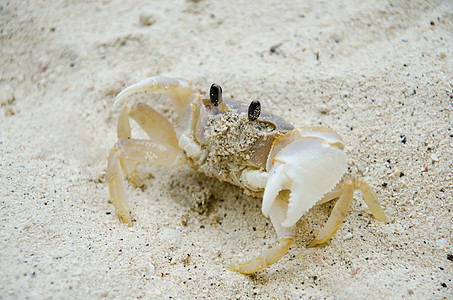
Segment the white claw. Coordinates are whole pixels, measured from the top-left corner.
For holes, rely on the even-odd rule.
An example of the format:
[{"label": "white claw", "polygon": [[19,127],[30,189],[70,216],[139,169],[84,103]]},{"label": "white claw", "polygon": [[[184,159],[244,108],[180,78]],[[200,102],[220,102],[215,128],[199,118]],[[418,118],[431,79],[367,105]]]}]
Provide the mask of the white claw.
[{"label": "white claw", "polygon": [[283,167],[280,162],[277,162],[272,170],[271,170],[269,178],[266,185],[263,197],[262,207],[262,211],[265,216],[268,217],[271,209],[274,203],[276,198],[279,193],[289,181],[289,178],[287,178]]},{"label": "white claw", "polygon": [[323,195],[335,187],[345,172],[347,160],[344,151],[335,145],[331,145],[330,141],[319,137],[308,137],[304,136],[299,139],[292,142],[282,149],[272,160],[273,165],[270,171],[270,176],[266,186],[263,198],[262,211],[268,217],[271,208],[279,192],[286,189],[290,190],[290,194],[288,208],[286,218],[282,224],[283,226],[288,227],[295,225],[302,215],[310,209],[315,203],[321,199]]}]

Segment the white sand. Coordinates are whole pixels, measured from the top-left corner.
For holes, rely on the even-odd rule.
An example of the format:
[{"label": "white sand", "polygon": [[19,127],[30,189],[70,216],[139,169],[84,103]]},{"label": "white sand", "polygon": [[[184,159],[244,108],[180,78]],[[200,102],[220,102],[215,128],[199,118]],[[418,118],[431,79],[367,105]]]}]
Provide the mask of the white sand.
[{"label": "white sand", "polygon": [[[207,298],[309,298],[453,298],[453,262],[446,257],[453,254],[453,150],[452,106],[453,88],[453,2],[375,1],[311,1],[301,5],[293,1],[257,4],[252,1],[182,1],[149,3],[145,1],[104,1],[0,2],[1,39],[0,120],[0,298]],[[306,249],[331,212],[328,204],[313,209],[299,221],[295,244],[281,261],[252,277],[244,276],[224,268],[237,259],[251,258],[275,240],[276,233],[261,212],[259,199],[245,196],[240,189],[197,175],[187,168],[146,167],[141,170],[145,185],[143,191],[127,185],[136,221],[131,229],[119,221],[110,203],[105,177],[107,154],[116,141],[115,129],[118,112],[112,110],[113,97],[125,86],[152,74],[188,78],[205,93],[212,82],[221,83],[225,95],[246,101],[260,99],[264,107],[273,110],[296,125],[323,125],[337,130],[345,139],[352,171],[361,173],[375,188],[392,223],[385,225],[374,220],[359,193],[348,217],[336,235],[324,246]],[[146,98],[162,111],[171,107],[166,98]],[[211,187],[214,198],[206,205],[201,200]],[[203,207],[194,210],[195,200]]]}]

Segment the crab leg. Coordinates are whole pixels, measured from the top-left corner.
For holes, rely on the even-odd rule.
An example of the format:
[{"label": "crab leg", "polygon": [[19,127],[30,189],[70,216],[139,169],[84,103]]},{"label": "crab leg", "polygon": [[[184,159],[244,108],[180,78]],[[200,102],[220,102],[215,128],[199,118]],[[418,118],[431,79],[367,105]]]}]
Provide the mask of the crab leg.
[{"label": "crab leg", "polygon": [[365,202],[371,211],[375,218],[382,222],[387,223],[390,221],[388,219],[378,200],[376,193],[364,180],[359,178],[355,184],[355,189],[359,189],[363,194]]},{"label": "crab leg", "polygon": [[259,271],[273,264],[281,259],[288,251],[291,246],[294,242],[294,237],[286,238],[284,237],[279,239],[279,244],[264,252],[259,256],[249,261],[242,263],[236,263],[233,265],[228,267],[228,269],[244,274],[251,274]]},{"label": "crab leg", "polygon": [[151,140],[161,142],[174,147],[178,147],[178,142],[174,128],[171,122],[170,122],[164,117],[155,110],[149,106],[143,103],[138,103],[133,105],[129,111],[129,116],[135,120],[140,126],[144,130]]},{"label": "crab leg", "polygon": [[287,191],[282,191],[273,204],[270,214],[271,221],[279,237],[279,243],[271,248],[265,251],[257,257],[249,261],[242,263],[235,263],[234,265],[227,267],[231,270],[239,272],[243,274],[250,274],[261,270],[280,260],[288,251],[291,246],[294,242],[295,225],[288,227],[281,226],[286,216],[288,208],[288,202],[283,199],[288,199]]},{"label": "crab leg", "polygon": [[320,232],[318,234],[315,239],[310,245],[309,247],[311,247],[324,243],[330,239],[338,229],[345,218],[347,214],[351,207],[353,198],[353,187],[352,182],[347,182],[342,188],[342,194],[339,199],[335,205],[327,222]]},{"label": "crab leg", "polygon": [[336,199],[340,197],[343,193],[343,189],[339,188],[342,186],[343,182],[340,182],[334,190],[325,194],[321,200],[320,200],[315,204],[316,206],[321,205]]},{"label": "crab leg", "polygon": [[[138,103],[133,105],[130,109],[125,105],[120,114],[117,130],[119,141],[113,148],[110,153],[108,161],[107,174],[111,198],[119,216],[125,222],[131,225],[130,208],[124,190],[122,177],[124,173],[132,183],[137,186],[138,179],[134,176],[134,172],[138,163],[145,163],[163,166],[171,166],[177,164],[176,160],[179,152],[175,132],[171,123],[149,106],[142,103]],[[130,139],[131,135],[131,130],[129,120],[131,116],[152,139],[152,141],[146,140]]]},{"label": "crab leg", "polygon": [[[174,147],[178,147],[178,140],[177,140],[173,125],[164,117],[151,107],[143,103],[136,103],[130,109],[126,104],[121,111],[117,127],[117,135],[119,140],[124,139],[131,139],[131,129],[129,119],[130,116],[145,132],[149,136],[151,140],[157,141]],[[123,158],[122,163],[123,168],[128,175],[128,179],[136,186],[140,186],[138,178],[134,176],[134,172],[137,166],[137,162],[124,159]]]},{"label": "crab leg", "polygon": [[178,155],[180,151],[176,148],[159,142],[135,139],[121,139],[113,148],[110,153],[108,160],[107,174],[107,178],[109,185],[110,194],[114,205],[120,218],[131,226],[131,220],[129,204],[125,196],[123,183],[122,180],[123,174],[129,175],[131,162],[138,163],[144,163],[161,166],[173,166],[177,160]]},{"label": "crab leg", "polygon": [[120,103],[128,96],[140,92],[169,95],[178,114],[180,115],[184,108],[200,95],[199,91],[193,87],[191,83],[186,81],[187,80],[166,77],[158,76],[153,76],[142,80],[126,88],[117,95],[114,105],[119,107]]},{"label": "crab leg", "polygon": [[319,233],[309,247],[313,247],[326,242],[332,237],[339,228],[351,207],[353,199],[353,194],[354,190],[358,190],[362,191],[365,201],[375,217],[381,222],[388,223],[388,219],[379,203],[375,192],[365,181],[357,176],[346,175],[341,183],[331,192],[325,195],[317,204],[318,205],[334,199],[339,196],[341,196],[335,205],[327,222]]}]

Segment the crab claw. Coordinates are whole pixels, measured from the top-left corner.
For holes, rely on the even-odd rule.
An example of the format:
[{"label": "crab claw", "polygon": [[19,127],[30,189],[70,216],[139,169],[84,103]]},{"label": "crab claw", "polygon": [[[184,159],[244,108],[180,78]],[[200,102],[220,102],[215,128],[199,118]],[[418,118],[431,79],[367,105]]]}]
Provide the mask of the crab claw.
[{"label": "crab claw", "polygon": [[[269,216],[279,238],[279,243],[252,260],[235,264],[229,268],[247,275],[259,271],[276,262],[286,253],[294,242],[295,225],[302,215],[320,200],[339,183],[345,172],[347,160],[344,151],[344,145],[339,135],[327,128],[315,127],[299,128],[292,130],[289,134],[278,137],[275,141],[269,154],[266,168],[269,174],[265,188],[263,199],[262,210],[265,216]],[[330,226],[327,231],[331,233]]]},{"label": "crab claw", "polygon": [[295,225],[302,215],[321,199],[323,195],[333,189],[342,177],[346,169],[347,159],[343,150],[345,146],[339,135],[329,129],[317,127],[297,128],[288,134],[277,138],[271,150],[267,163],[267,170],[270,175],[263,196],[262,211],[265,216],[269,216],[280,191],[285,190],[290,191],[286,215],[281,224],[272,224],[275,226],[291,227]]}]

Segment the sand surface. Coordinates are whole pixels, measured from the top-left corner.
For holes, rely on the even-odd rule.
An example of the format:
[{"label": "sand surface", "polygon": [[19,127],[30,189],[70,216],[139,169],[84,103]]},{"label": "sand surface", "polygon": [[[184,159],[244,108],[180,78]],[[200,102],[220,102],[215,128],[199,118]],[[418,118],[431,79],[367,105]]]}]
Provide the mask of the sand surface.
[{"label": "sand surface", "polygon": [[[453,125],[453,1],[295,1],[179,1],[0,1],[0,298],[118,298],[174,299],[203,298],[285,298],[453,299]],[[144,167],[138,170],[144,184],[141,189],[126,184],[135,220],[131,228],[120,222],[110,201],[106,179],[107,155],[117,139],[115,127],[119,112],[111,108],[115,95],[126,86],[151,75],[177,76],[192,81],[205,94],[213,81],[222,85],[225,96],[248,101],[260,99],[262,104],[295,125],[323,125],[334,129],[345,139],[351,172],[361,174],[375,188],[391,222],[385,226],[373,218],[359,193],[343,225],[329,242],[317,248],[306,249],[328,217],[331,204],[314,207],[297,223],[296,242],[282,260],[254,276],[243,276],[225,268],[234,261],[253,257],[275,241],[276,235],[269,220],[261,213],[260,199],[244,195],[239,188],[196,174],[185,166],[172,168]],[[138,95],[135,99],[144,99],[169,117],[172,112],[168,98]]]}]

